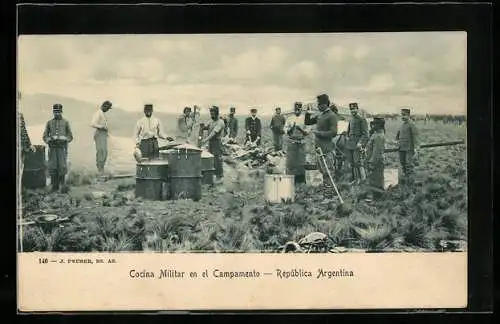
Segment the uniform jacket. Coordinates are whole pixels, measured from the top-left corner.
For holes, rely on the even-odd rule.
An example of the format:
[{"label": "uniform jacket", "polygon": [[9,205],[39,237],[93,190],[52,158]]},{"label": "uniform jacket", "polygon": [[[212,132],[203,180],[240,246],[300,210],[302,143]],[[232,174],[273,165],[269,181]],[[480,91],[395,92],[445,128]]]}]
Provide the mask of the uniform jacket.
[{"label": "uniform jacket", "polygon": [[419,142],[418,131],[415,125],[410,121],[406,122],[403,122],[400,127],[397,133],[396,138],[398,142],[400,151],[413,151],[417,146],[418,148]]},{"label": "uniform jacket", "polygon": [[273,133],[280,134],[284,134],[284,128],[286,121],[285,117],[282,115],[274,115],[272,118],[270,125],[270,127],[273,132]]},{"label": "uniform jacket", "polygon": [[53,136],[65,136],[67,139],[67,144],[73,140],[73,135],[70,126],[69,122],[64,118],[58,119],[53,118],[47,122],[43,136],[43,141],[48,144],[51,142]]},{"label": "uniform jacket", "polygon": [[261,130],[262,128],[260,119],[257,116],[254,120],[252,117],[248,117],[245,121],[245,127],[246,131],[250,131],[250,135],[252,138],[261,137]]},{"label": "uniform jacket", "polygon": [[229,116],[227,120],[227,127],[229,135],[230,138],[234,138],[237,136],[238,128],[238,122],[237,118],[233,116]]},{"label": "uniform jacket", "polygon": [[347,133],[348,138],[346,143],[347,149],[351,149],[351,150],[355,149],[358,143],[361,143],[362,147],[366,145],[368,141],[368,124],[365,118],[358,115],[355,117],[353,116],[349,122]]},{"label": "uniform jacket", "polygon": [[327,153],[333,151],[334,147],[333,139],[337,134],[337,124],[338,120],[336,115],[329,109],[327,109],[319,115],[312,117],[310,113],[305,113],[305,125],[312,125],[316,124],[315,142],[316,146],[321,147],[323,153]]}]

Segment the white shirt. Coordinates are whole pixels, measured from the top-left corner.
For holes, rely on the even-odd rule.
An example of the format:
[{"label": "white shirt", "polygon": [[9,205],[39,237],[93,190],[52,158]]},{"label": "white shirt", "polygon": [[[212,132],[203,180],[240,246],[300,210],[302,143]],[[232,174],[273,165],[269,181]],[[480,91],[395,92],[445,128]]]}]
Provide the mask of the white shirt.
[{"label": "white shirt", "polygon": [[99,110],[95,112],[92,118],[91,125],[93,127],[99,129],[106,129],[108,128],[107,119],[104,113],[100,108]]},{"label": "white shirt", "polygon": [[162,125],[159,119],[153,116],[149,117],[149,118],[145,116],[138,120],[136,127],[136,131],[135,133],[136,143],[140,143],[141,140],[152,138],[159,138],[166,139],[167,136],[164,133],[162,129]]},{"label": "white shirt", "polygon": [[285,133],[289,133],[287,132],[295,125],[299,127],[303,130],[306,130],[305,121],[305,116],[302,112],[302,114],[298,116],[294,115],[289,116],[286,121],[284,131],[285,129]]}]

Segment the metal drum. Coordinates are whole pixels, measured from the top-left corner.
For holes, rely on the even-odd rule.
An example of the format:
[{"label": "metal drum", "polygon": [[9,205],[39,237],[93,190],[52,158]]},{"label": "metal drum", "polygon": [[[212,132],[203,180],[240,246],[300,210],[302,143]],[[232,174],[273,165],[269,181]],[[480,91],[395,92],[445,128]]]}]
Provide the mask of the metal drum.
[{"label": "metal drum", "polygon": [[271,203],[280,203],[284,201],[288,201],[293,202],[295,199],[295,186],[294,175],[282,175],[266,174],[265,177],[264,189],[265,195],[265,200]]},{"label": "metal drum", "polygon": [[188,144],[184,144],[175,147],[174,149],[160,151],[161,158],[168,161],[169,165],[170,199],[191,199],[196,201],[201,199],[202,177],[201,149],[195,146]]},{"label": "metal drum", "polygon": [[35,145],[35,152],[27,152],[25,153],[23,174],[22,179],[22,186],[29,189],[35,189],[44,188],[46,185],[47,176],[46,171],[46,160],[45,145]]},{"label": "metal drum", "polygon": [[202,171],[202,184],[207,184],[212,185],[214,182],[215,171],[214,164],[214,157],[210,152],[206,151],[202,151],[201,155]]},{"label": "metal drum", "polygon": [[136,171],[136,186],[135,193],[136,197],[141,197],[148,200],[165,200],[169,199],[169,189],[168,172],[169,166],[167,161],[155,160],[150,161],[145,161],[137,164]]}]

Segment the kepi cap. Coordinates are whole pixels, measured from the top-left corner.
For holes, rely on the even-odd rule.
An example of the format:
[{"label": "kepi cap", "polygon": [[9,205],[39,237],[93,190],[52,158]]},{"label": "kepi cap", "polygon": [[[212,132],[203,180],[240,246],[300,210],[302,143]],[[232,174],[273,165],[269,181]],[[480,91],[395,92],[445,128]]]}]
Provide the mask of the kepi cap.
[{"label": "kepi cap", "polygon": [[62,107],[63,108],[61,104],[57,103],[53,105],[53,111],[60,111],[58,112],[62,111]]},{"label": "kepi cap", "polygon": [[153,105],[151,104],[145,104],[144,106],[144,110],[153,110]]},{"label": "kepi cap", "polygon": [[317,96],[317,100],[319,104],[325,104],[329,106],[330,104],[330,100],[328,95],[326,94],[321,94]]},{"label": "kepi cap", "polygon": [[235,112],[236,108],[234,107],[230,107],[230,111],[233,112]]},{"label": "kepi cap", "polygon": [[112,107],[112,103],[108,100],[107,100],[103,102],[101,106],[104,107],[108,107],[110,110]]},{"label": "kepi cap", "polygon": [[410,110],[409,108],[402,108],[401,111],[401,113],[408,114],[409,115],[411,111]]},{"label": "kepi cap", "polygon": [[356,102],[352,103],[349,103],[349,109],[351,110],[360,108],[358,106],[358,103],[354,103]]},{"label": "kepi cap", "polygon": [[255,113],[258,111],[257,110],[256,108],[253,108],[249,111],[252,113],[256,112]]}]

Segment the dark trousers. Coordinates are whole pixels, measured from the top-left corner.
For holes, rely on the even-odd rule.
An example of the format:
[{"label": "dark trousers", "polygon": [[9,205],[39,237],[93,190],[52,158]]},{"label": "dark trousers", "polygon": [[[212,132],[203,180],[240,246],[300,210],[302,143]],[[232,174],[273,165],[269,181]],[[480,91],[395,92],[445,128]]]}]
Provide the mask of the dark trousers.
[{"label": "dark trousers", "polygon": [[286,170],[287,174],[295,176],[295,182],[300,183],[305,182],[305,144],[301,141],[296,141],[290,140],[287,145],[286,166]]},{"label": "dark trousers", "polygon": [[273,132],[273,142],[275,151],[279,151],[282,150],[283,146],[283,134],[275,132]]},{"label": "dark trousers", "polygon": [[223,176],[223,164],[222,160],[223,146],[220,138],[212,140],[209,141],[209,151],[213,156],[214,154],[214,162],[215,174],[217,178],[222,178]]},{"label": "dark trousers", "polygon": [[158,140],[155,138],[148,138],[150,139],[145,139],[141,140],[140,144],[140,148],[141,154],[143,158],[151,159],[155,159],[159,158],[159,149]]},{"label": "dark trousers", "polygon": [[53,142],[49,144],[48,159],[48,168],[51,178],[52,190],[58,190],[61,184],[64,184],[64,179],[67,172],[67,164],[68,146],[66,142]]},{"label": "dark trousers", "polygon": [[329,171],[331,176],[333,177],[334,176],[335,164],[335,154],[333,151],[327,152],[323,152],[323,158],[321,158],[318,154],[317,157],[317,163],[319,167],[319,169],[323,176],[323,180],[324,184],[328,185],[332,185],[328,171]]},{"label": "dark trousers", "polygon": [[400,162],[402,169],[402,177],[400,177],[400,180],[401,184],[409,184],[413,183],[414,169],[413,160],[414,154],[414,150],[409,150],[411,151],[399,151],[399,156]]}]

